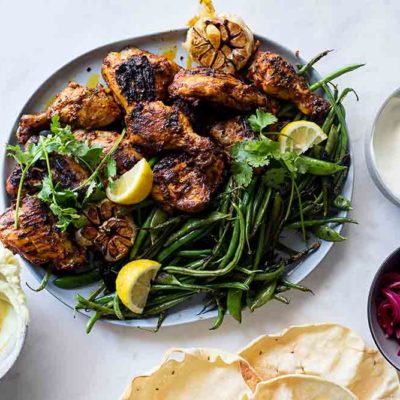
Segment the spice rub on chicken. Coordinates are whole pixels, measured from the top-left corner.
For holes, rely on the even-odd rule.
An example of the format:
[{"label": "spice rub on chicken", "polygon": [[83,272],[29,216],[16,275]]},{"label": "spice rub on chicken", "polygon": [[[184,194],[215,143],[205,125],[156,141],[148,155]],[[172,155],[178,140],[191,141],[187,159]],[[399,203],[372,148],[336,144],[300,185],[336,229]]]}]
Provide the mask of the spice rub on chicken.
[{"label": "spice rub on chicken", "polygon": [[87,263],[86,252],[74,243],[67,232],[62,232],[56,227],[57,222],[55,217],[45,204],[41,202],[38,198],[31,196],[26,196],[23,200],[19,212],[18,227],[15,226],[15,204],[12,204],[0,217],[0,239],[7,248],[21,255],[26,259],[36,265],[48,266],[55,273],[75,272],[87,267]]},{"label": "spice rub on chicken", "polygon": [[126,111],[136,103],[144,101],[166,100],[168,96],[168,88],[174,76],[182,67],[162,56],[156,55],[137,48],[129,48],[119,52],[112,52],[108,54],[103,63],[102,68],[102,75],[118,101]]},{"label": "spice rub on chicken", "polygon": [[212,160],[207,168],[199,168],[196,163],[196,159],[185,154],[181,153],[168,156],[159,161],[155,166],[153,171],[154,175],[154,180],[152,194],[153,199],[162,205],[165,210],[169,212],[178,211],[190,213],[194,213],[199,212],[205,209],[209,203],[212,195],[222,180],[224,169],[224,163],[220,158],[213,156],[210,157]]},{"label": "spice rub on chicken", "polygon": [[245,83],[231,74],[209,68],[204,68],[200,67],[180,71],[176,74],[172,83],[169,88],[170,95],[174,97],[180,97],[189,101],[197,100],[201,100],[240,111],[247,111],[258,107],[262,107],[266,105],[266,97],[253,85]]},{"label": "spice rub on chicken", "polygon": [[109,89],[99,84],[94,88],[83,86],[75,82],[70,82],[66,88],[60,92],[46,111],[38,114],[27,114],[22,116],[18,128],[16,135],[19,142],[25,144],[31,136],[35,135],[41,130],[48,128],[51,119],[54,115],[58,115],[61,123],[70,125],[74,128],[99,128],[107,126],[120,118],[121,112]]},{"label": "spice rub on chicken", "polygon": [[265,93],[283,100],[291,101],[297,106],[302,113],[315,117],[323,116],[328,110],[330,106],[328,101],[322,97],[310,91],[303,76],[298,75],[293,67],[288,61],[278,54],[267,51],[258,51],[248,69],[247,78],[251,81],[261,90]]}]

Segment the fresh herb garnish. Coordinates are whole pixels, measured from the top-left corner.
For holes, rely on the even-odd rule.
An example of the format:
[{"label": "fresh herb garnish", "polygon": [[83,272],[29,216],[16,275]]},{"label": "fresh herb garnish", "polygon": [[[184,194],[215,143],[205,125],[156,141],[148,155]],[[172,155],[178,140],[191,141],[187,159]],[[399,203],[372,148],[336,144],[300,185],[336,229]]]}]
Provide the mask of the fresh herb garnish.
[{"label": "fresh herb garnish", "polygon": [[[96,145],[90,145],[88,141],[84,142],[78,141],[73,134],[70,126],[61,127],[58,115],[52,117],[50,128],[51,133],[46,136],[41,136],[38,144],[30,143],[25,150],[18,145],[7,145],[8,155],[13,157],[20,166],[22,171],[18,189],[15,214],[15,227],[18,228],[19,214],[23,185],[28,171],[37,161],[42,160],[46,162],[47,174],[42,181],[41,189],[37,195],[40,200],[48,204],[50,209],[58,220],[57,227],[64,232],[70,224],[78,228],[85,224],[86,219],[80,212],[88,202],[103,199],[105,194],[103,181],[105,177],[110,182],[116,175],[116,161],[110,157],[125,135],[125,130],[106,155],[102,157],[103,147]],[[52,153],[75,158],[79,163],[91,171],[91,175],[78,187],[72,190],[63,188],[53,182],[50,161],[50,157]],[[80,199],[81,192],[85,192],[81,201]]]}]

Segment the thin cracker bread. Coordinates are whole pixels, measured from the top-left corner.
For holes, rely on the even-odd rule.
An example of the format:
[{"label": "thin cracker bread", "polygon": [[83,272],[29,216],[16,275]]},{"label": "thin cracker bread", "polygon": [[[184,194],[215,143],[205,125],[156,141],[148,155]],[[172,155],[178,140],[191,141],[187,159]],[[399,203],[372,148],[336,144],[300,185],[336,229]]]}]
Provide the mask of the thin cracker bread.
[{"label": "thin cracker bread", "polygon": [[149,374],[134,378],[122,397],[122,400],[182,400],[187,399],[200,400],[211,398],[226,400],[236,399],[245,400],[249,399],[257,384],[260,380],[249,364],[237,355],[214,349],[174,349],[169,351],[163,363]]},{"label": "thin cracker bread", "polygon": [[254,368],[261,379],[266,380],[276,377],[289,374],[304,374],[318,376],[348,388],[357,395],[360,400],[385,399],[400,399],[399,379],[396,372],[383,358],[380,354],[367,348],[361,337],[348,328],[334,324],[315,324],[317,325],[298,326],[292,327],[277,335],[262,336],[251,343],[239,353]]},{"label": "thin cracker bread", "polygon": [[260,383],[257,387],[252,400],[339,400],[357,400],[357,397],[346,388],[330,381],[325,380],[318,377],[306,375],[285,375],[274,379]]}]

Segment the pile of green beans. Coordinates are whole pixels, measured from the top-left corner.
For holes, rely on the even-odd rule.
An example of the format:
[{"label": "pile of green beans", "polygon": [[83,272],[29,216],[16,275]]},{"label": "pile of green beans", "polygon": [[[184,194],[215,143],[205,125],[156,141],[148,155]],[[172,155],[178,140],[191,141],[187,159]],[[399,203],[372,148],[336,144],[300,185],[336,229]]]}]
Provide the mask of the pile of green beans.
[{"label": "pile of green beans", "polygon": [[[87,299],[77,294],[77,308],[94,311],[87,327],[88,333],[96,321],[102,317],[124,319],[158,317],[157,330],[170,310],[196,296],[202,294],[204,301],[203,313],[216,308],[217,316],[211,329],[219,328],[228,312],[239,323],[242,319],[242,310],[246,307],[252,312],[273,300],[288,304],[289,300],[282,294],[292,289],[310,291],[305,287],[287,281],[285,272],[295,264],[302,262],[311,252],[318,250],[321,240],[336,242],[346,239],[334,229],[338,224],[355,223],[352,219],[340,216],[340,211],[351,209],[351,202],[341,194],[350,165],[349,142],[343,100],[352,89],[347,88],[340,94],[336,87],[332,91],[329,85],[332,79],[362,66],[358,64],[341,69],[310,85],[311,90],[324,90],[331,107],[325,119],[320,125],[328,137],[326,141],[310,150],[301,157],[301,162],[307,165],[307,174],[298,174],[280,188],[269,186],[263,176],[265,169],[254,174],[251,183],[245,188],[236,185],[233,178],[228,176],[225,184],[207,211],[193,216],[185,215],[168,215],[154,203],[147,200],[143,207],[134,207],[132,214],[140,229],[128,260],[148,258],[161,262],[160,271],[153,284],[143,314],[135,315],[121,304],[116,293],[107,289],[102,283]],[[91,271],[88,276],[63,277],[55,281],[56,286],[67,288],[78,287],[100,279],[96,272]],[[305,241],[303,249],[296,251],[281,243],[282,233],[285,229],[301,231]],[[279,116],[284,121],[308,118],[294,109],[291,104],[285,103]],[[327,55],[328,51],[318,55],[304,66],[300,66],[299,75],[306,77],[316,62]]]}]

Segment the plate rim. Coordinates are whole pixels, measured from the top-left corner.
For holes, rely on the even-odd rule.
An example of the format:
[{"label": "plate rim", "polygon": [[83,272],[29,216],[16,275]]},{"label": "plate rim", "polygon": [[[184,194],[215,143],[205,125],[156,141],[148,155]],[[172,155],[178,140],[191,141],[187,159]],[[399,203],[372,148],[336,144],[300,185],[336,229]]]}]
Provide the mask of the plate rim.
[{"label": "plate rim", "polygon": [[[183,35],[187,32],[187,28],[179,28],[162,31],[158,31],[138,36],[130,37],[107,43],[91,49],[73,58],[69,61],[58,68],[43,81],[31,94],[23,105],[15,120],[7,137],[5,145],[11,143],[17,128],[21,116],[28,111],[30,104],[33,103],[38,93],[51,83],[58,74],[63,70],[73,65],[93,53],[105,50],[111,47],[115,47],[115,52],[128,46],[126,43],[144,40],[153,40],[157,43],[161,40],[156,38],[172,35]],[[177,326],[213,318],[216,316],[216,311],[211,311],[201,315],[193,314],[182,320],[176,319],[169,322],[168,317],[161,327]],[[295,282],[300,282],[312,273],[331,251],[334,244],[333,242],[327,242],[326,250],[316,261],[314,266],[305,270],[301,273],[298,269],[301,265],[300,263],[292,272],[293,274],[297,271]],[[151,319],[123,320],[111,319],[100,319],[99,321],[115,325],[145,329],[150,329],[153,325],[149,324],[143,324],[143,321],[155,320]],[[275,47],[296,57],[302,63],[307,62],[289,48],[281,44],[262,35],[254,34],[255,39],[259,40],[263,43],[268,43]],[[353,155],[351,138],[349,136],[349,149],[352,162],[349,168],[346,184],[350,184],[349,191],[350,200],[353,200],[354,190],[354,178],[355,174],[354,169]],[[89,318],[93,314],[82,310],[77,310],[70,304],[59,296],[55,291],[46,286],[45,290],[70,309]],[[39,268],[18,255],[20,262],[26,267],[37,282],[40,283],[40,278],[35,270]],[[7,162],[6,149],[3,150],[0,155],[0,175],[4,181],[6,177]],[[5,209],[9,200],[8,195],[3,184],[0,200],[1,211]],[[318,78],[322,78],[317,71],[313,67],[312,71]],[[339,225],[335,229],[339,234],[344,225]],[[339,214],[346,216],[349,212],[343,211]]]}]

